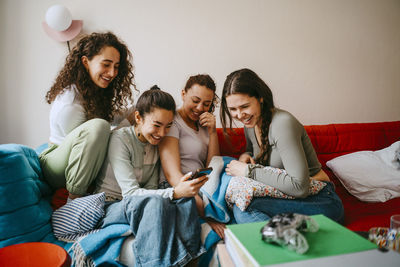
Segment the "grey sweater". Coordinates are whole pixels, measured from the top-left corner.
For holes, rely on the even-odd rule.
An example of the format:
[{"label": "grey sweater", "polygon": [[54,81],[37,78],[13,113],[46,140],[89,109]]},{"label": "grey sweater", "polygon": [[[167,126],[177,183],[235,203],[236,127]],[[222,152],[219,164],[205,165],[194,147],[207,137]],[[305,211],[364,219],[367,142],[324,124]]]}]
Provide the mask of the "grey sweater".
[{"label": "grey sweater", "polygon": [[[272,117],[268,135],[270,150],[268,156],[267,165],[271,167],[287,170],[280,173],[267,168],[254,168],[254,165],[248,163],[247,172],[247,176],[263,183],[274,187],[287,194],[297,197],[308,197],[310,177],[318,173],[321,169],[321,165],[318,160],[316,153],[308,136],[302,124],[291,114],[285,110],[276,109]],[[255,157],[259,154],[260,148],[257,142],[254,128],[245,128],[245,134],[247,145],[246,152]]]},{"label": "grey sweater", "polygon": [[173,188],[162,189],[158,189],[160,166],[158,147],[147,143],[142,143],[136,136],[134,126],[126,127],[113,131],[110,138],[107,156],[99,175],[97,179],[97,185],[96,192],[105,192],[108,199],[121,199],[126,196],[137,195],[156,194],[166,198],[173,199]]}]

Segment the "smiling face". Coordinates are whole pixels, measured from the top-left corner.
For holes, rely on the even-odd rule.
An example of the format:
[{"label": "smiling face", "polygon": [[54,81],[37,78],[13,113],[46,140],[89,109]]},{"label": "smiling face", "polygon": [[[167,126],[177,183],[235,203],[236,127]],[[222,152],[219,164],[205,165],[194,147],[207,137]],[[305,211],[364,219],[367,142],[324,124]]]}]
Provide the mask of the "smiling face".
[{"label": "smiling face", "polygon": [[100,50],[99,54],[95,55],[92,59],[89,59],[85,56],[82,57],[82,62],[88,71],[90,76],[92,80],[98,87],[103,88],[107,88],[112,81],[118,74],[118,70],[120,62],[120,54],[116,48],[109,46],[107,46]]},{"label": "smiling face", "polygon": [[154,108],[150,113],[146,113],[142,118],[137,110],[135,113],[135,118],[138,131],[141,134],[138,137],[141,142],[147,142],[153,145],[157,145],[162,139],[169,131],[172,125],[173,121],[174,115],[173,111],[168,110],[160,108]]},{"label": "smiling face", "polygon": [[189,119],[194,122],[197,122],[199,119],[201,114],[209,111],[214,98],[214,91],[204,86],[199,85],[195,84],[190,88],[186,90],[188,91],[182,90],[182,94],[183,106],[182,105],[183,116]]},{"label": "smiling face", "polygon": [[233,118],[243,123],[245,127],[249,128],[253,128],[259,123],[259,119],[261,114],[261,109],[260,102],[257,98],[248,96],[247,94],[232,94],[226,97],[227,107],[232,117]]}]

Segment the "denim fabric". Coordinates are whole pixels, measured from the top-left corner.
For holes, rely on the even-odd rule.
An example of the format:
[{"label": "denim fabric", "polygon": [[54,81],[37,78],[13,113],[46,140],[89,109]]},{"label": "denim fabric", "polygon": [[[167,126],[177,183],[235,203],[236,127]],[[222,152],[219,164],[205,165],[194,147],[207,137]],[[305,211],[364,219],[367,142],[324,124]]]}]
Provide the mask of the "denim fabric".
[{"label": "denim fabric", "polygon": [[276,214],[292,212],[307,215],[311,215],[322,214],[340,223],[343,223],[344,215],[344,211],[341,199],[339,198],[334,189],[334,185],[330,181],[318,194],[309,196],[303,199],[283,199],[267,197],[254,198],[248,208],[243,212],[234,205],[233,213],[235,218],[238,223],[244,223],[261,221],[265,221],[276,215]]},{"label": "denim fabric", "polygon": [[147,195],[143,196],[132,196],[124,198],[122,201],[109,204],[106,208],[106,215],[101,223],[101,227],[105,227],[112,224],[121,223],[129,224],[135,238],[132,247],[135,259],[135,266],[183,266],[193,259],[204,253],[200,238],[200,225],[194,199],[188,198],[172,201],[157,195]]}]

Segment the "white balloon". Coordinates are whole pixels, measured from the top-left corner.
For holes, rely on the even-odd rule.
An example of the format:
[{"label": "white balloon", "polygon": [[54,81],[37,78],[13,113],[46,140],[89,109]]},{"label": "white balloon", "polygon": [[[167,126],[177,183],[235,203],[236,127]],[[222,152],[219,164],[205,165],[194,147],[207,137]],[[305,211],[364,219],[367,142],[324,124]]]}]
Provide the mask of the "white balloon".
[{"label": "white balloon", "polygon": [[45,19],[48,26],[58,31],[63,31],[69,28],[72,22],[72,16],[70,12],[65,6],[59,5],[54,5],[49,8],[46,13]]}]

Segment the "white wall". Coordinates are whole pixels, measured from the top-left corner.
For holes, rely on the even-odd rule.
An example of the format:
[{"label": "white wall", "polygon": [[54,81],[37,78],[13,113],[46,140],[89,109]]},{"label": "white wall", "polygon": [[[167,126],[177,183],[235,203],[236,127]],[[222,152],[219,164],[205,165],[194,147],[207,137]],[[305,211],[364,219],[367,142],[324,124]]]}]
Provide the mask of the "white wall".
[{"label": "white wall", "polygon": [[366,122],[400,120],[400,0],[217,0],[196,1],[192,0],[84,0],[33,1],[25,0],[0,0],[1,69],[0,74],[0,143],[20,143],[34,147],[46,141],[49,133],[48,115],[49,106],[43,99],[64,61],[68,50],[65,43],[58,43],[47,36],[41,26],[48,8],[55,4],[64,4],[71,12],[74,19],[82,19],[84,23],[83,33],[111,30],[127,43],[133,53],[138,88],[142,91],[155,84],[170,92],[180,104],[179,93],[189,75],[200,73],[208,73],[216,80],[219,95],[226,75],[239,68],[248,67],[257,72],[271,87],[278,106],[290,111],[305,125],[350,122]]}]

